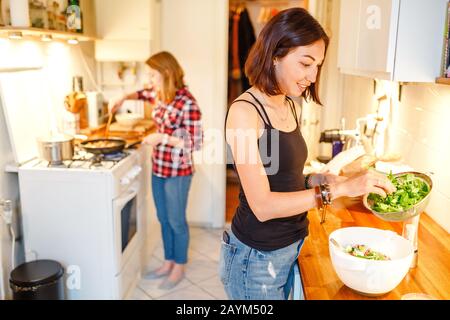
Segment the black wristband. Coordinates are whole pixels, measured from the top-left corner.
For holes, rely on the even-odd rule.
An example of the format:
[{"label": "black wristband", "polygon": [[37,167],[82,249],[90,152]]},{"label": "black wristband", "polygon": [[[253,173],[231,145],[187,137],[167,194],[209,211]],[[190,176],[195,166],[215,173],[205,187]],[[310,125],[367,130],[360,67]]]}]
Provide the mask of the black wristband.
[{"label": "black wristband", "polygon": [[309,180],[311,176],[311,174],[307,174],[305,177],[304,184],[306,189],[310,189],[313,187],[309,184]]}]

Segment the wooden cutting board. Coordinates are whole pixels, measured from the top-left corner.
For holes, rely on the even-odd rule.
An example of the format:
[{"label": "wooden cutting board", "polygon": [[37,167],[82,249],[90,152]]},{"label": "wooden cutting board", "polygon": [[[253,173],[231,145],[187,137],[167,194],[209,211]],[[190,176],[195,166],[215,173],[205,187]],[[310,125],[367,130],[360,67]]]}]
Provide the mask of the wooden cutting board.
[{"label": "wooden cutting board", "polygon": [[118,132],[133,132],[144,133],[148,131],[154,127],[155,125],[153,121],[151,120],[145,120],[145,119],[140,121],[134,126],[128,126],[121,124],[117,122],[112,123],[110,127],[110,131],[111,133]]}]

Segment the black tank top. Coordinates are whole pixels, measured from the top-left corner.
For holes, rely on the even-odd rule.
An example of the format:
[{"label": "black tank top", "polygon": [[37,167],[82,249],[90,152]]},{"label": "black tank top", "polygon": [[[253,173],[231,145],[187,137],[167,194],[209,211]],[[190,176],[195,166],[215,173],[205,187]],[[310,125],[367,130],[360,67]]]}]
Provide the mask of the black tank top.
[{"label": "black tank top", "polygon": [[[307,158],[307,148],[306,143],[301,133],[294,103],[290,98],[286,96],[297,125],[295,130],[288,133],[274,128],[262,104],[252,93],[247,91],[260,106],[261,110],[252,102],[244,99],[232,102],[242,101],[253,105],[264,123],[264,133],[258,140],[259,153],[262,159],[267,157],[266,155],[274,156],[273,152],[280,152],[274,157],[279,159],[278,170],[273,173],[273,161],[264,165],[269,182],[271,192],[291,192],[305,190],[303,171],[305,162]],[[239,205],[233,218],[231,227],[232,231],[239,240],[250,247],[263,251],[270,251],[282,248],[308,236],[308,225],[307,212],[302,212],[293,216],[260,222],[250,208],[241,184],[240,183]],[[271,142],[278,134],[279,150],[273,150]],[[227,150],[231,156],[231,148],[227,142]],[[237,171],[235,164],[233,168]],[[276,203],[271,204],[276,207]],[[228,116],[227,112],[225,123]]]}]

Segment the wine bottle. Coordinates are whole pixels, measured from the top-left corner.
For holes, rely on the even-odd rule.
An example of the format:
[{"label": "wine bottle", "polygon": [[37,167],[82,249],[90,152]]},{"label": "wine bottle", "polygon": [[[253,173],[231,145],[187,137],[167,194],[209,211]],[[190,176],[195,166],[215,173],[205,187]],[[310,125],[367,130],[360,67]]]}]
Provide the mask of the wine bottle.
[{"label": "wine bottle", "polygon": [[69,2],[68,7],[66,12],[67,16],[67,27],[68,31],[81,33],[82,31],[82,22],[80,4],[79,0],[69,0]]}]

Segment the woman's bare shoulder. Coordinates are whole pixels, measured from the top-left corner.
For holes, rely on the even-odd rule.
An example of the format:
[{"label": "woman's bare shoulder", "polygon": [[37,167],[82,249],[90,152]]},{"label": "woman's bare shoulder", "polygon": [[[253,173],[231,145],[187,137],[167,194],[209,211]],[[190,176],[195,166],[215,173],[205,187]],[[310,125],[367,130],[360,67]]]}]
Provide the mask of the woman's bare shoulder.
[{"label": "woman's bare shoulder", "polygon": [[[227,127],[231,126],[232,127],[242,127],[242,126],[246,127],[250,126],[254,127],[255,124],[257,124],[257,118],[258,116],[256,108],[250,103],[245,101],[234,101],[229,107],[227,122]],[[240,99],[235,99],[238,100]]]}]

